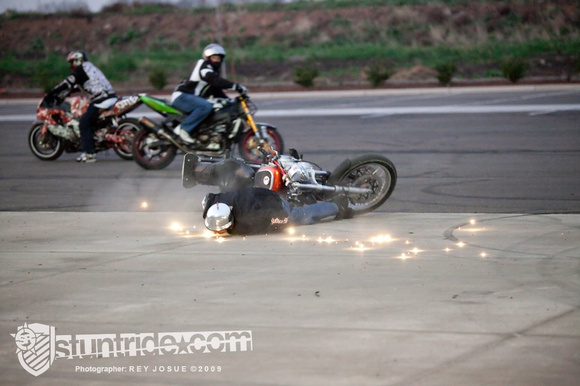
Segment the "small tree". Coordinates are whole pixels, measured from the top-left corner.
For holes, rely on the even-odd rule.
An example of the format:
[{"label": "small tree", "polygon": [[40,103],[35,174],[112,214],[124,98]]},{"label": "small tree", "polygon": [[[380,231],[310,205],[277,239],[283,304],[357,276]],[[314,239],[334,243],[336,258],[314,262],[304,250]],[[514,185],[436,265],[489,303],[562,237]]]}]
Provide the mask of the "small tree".
[{"label": "small tree", "polygon": [[369,65],[365,72],[368,80],[373,88],[376,88],[384,84],[384,82],[390,78],[395,72],[391,65],[387,64],[387,63],[375,61]]},{"label": "small tree", "polygon": [[502,75],[512,83],[516,83],[522,78],[526,75],[528,65],[524,59],[520,58],[514,58],[504,61],[501,65]]},{"label": "small tree", "polygon": [[161,68],[156,68],[154,69],[153,69],[149,77],[149,81],[152,86],[156,89],[161,90],[168,84],[167,77],[165,70]]},{"label": "small tree", "polygon": [[456,64],[452,63],[442,63],[435,66],[437,73],[436,77],[440,84],[445,86],[450,85],[455,74],[457,70]]},{"label": "small tree", "polygon": [[293,70],[293,80],[295,83],[305,87],[312,87],[314,84],[314,80],[319,74],[318,69],[308,66],[298,67]]},{"label": "small tree", "polygon": [[568,80],[569,81],[571,81],[573,76],[576,74],[580,74],[580,55],[579,55],[572,57],[571,62],[572,60],[571,71],[569,71]]}]

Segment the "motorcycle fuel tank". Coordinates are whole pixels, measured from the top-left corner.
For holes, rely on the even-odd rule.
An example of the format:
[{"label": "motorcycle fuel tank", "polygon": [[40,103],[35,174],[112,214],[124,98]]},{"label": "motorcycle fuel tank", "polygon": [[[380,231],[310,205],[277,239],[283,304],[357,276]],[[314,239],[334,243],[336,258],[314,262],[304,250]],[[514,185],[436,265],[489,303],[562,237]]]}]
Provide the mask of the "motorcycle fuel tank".
[{"label": "motorcycle fuel tank", "polygon": [[282,174],[278,168],[273,166],[266,166],[259,168],[254,177],[254,187],[265,188],[274,191],[278,191],[282,190],[284,186],[283,181]]}]

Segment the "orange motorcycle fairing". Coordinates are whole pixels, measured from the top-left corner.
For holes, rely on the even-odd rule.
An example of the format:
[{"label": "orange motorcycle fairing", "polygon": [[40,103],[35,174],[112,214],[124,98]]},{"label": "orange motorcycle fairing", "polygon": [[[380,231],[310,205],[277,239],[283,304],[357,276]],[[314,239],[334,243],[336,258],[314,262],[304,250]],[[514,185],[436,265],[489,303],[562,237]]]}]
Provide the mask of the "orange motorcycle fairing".
[{"label": "orange motorcycle fairing", "polygon": [[284,188],[283,175],[277,166],[264,166],[259,168],[254,177],[254,186],[267,189],[278,192]]}]

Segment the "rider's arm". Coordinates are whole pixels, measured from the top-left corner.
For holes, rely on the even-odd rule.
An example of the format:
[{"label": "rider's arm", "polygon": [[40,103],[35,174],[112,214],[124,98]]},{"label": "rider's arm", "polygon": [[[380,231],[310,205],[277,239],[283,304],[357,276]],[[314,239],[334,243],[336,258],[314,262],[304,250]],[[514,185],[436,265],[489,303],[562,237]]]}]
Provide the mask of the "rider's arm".
[{"label": "rider's arm", "polygon": [[[243,86],[237,83],[232,82],[226,79],[219,76],[207,62],[201,64],[199,71],[199,75],[200,79],[204,81],[211,87],[217,89],[229,89],[237,91],[241,94],[247,92],[247,89]],[[192,77],[195,77],[196,68],[192,74]]]},{"label": "rider's arm", "polygon": [[221,77],[212,70],[208,68],[200,70],[200,75],[201,79],[208,83],[210,86],[222,89],[230,89],[235,90],[236,84],[226,79]]},{"label": "rider's arm", "polygon": [[65,96],[69,94],[75,90],[75,86],[81,85],[88,80],[88,77],[81,66],[77,66],[74,70],[72,74],[67,77],[61,82],[56,86],[55,86],[51,92],[52,95],[57,95],[61,97]]}]

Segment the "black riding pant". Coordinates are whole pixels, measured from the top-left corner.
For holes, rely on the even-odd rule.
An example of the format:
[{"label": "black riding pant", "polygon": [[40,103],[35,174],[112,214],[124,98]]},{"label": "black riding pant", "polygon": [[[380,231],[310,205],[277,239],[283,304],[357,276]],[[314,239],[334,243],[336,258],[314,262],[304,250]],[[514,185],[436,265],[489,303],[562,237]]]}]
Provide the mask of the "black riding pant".
[{"label": "black riding pant", "polygon": [[95,129],[99,118],[99,108],[95,106],[94,102],[88,106],[86,111],[83,115],[80,120],[79,126],[81,138],[81,149],[83,152],[93,154],[95,151],[95,145],[93,135]]}]

